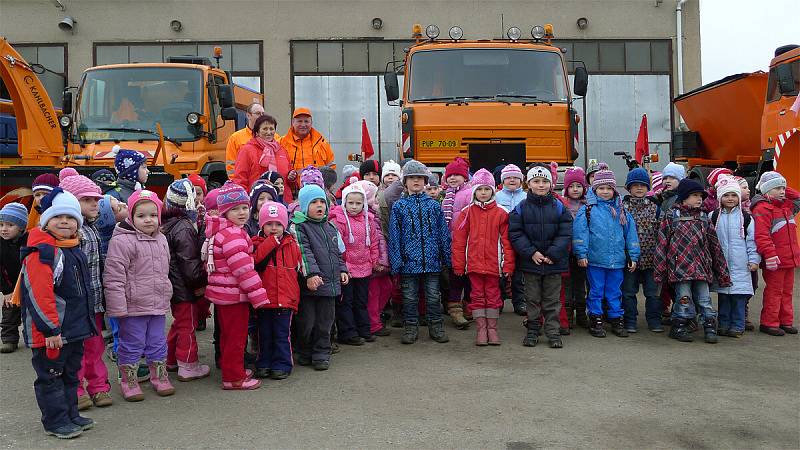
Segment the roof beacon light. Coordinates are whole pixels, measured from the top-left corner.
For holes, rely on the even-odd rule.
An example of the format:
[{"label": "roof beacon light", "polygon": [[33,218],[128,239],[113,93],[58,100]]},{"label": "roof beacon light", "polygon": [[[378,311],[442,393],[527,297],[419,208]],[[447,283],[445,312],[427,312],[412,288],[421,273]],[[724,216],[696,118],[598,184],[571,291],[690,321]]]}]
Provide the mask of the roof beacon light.
[{"label": "roof beacon light", "polygon": [[438,26],[432,24],[427,26],[425,32],[427,37],[432,40],[436,39],[439,36],[440,32]]},{"label": "roof beacon light", "polygon": [[454,26],[450,28],[449,33],[450,38],[454,40],[460,40],[463,36],[463,31],[461,27],[458,26]]},{"label": "roof beacon light", "polygon": [[507,36],[510,40],[515,41],[519,40],[521,36],[521,30],[517,27],[510,27],[507,32]]},{"label": "roof beacon light", "polygon": [[533,38],[539,40],[544,38],[546,33],[544,27],[539,25],[532,27],[531,34]]},{"label": "roof beacon light", "polygon": [[422,28],[420,24],[414,24],[412,28],[412,37],[417,38],[421,38],[422,34]]},{"label": "roof beacon light", "polygon": [[553,38],[554,36],[554,32],[553,25],[548,23],[544,25],[545,35],[548,38]]}]

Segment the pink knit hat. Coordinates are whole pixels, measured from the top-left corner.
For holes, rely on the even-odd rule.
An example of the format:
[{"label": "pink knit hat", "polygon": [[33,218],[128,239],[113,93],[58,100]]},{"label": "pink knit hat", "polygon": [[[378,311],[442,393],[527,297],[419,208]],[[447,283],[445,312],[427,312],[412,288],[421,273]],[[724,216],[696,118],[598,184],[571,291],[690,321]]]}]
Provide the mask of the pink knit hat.
[{"label": "pink knit hat", "polygon": [[65,168],[60,172],[59,176],[61,180],[59,186],[66,191],[74,195],[77,199],[86,198],[93,198],[98,199],[102,198],[102,193],[100,187],[87,177],[79,174],[73,168]]},{"label": "pink knit hat", "polygon": [[203,200],[203,204],[206,210],[206,211],[217,210],[217,199],[219,192],[219,188],[209,190]]},{"label": "pink knit hat", "polygon": [[495,184],[494,176],[486,169],[482,168],[475,173],[472,178],[471,183],[472,195],[473,201],[475,197],[475,192],[478,187],[485,186],[491,188],[493,193],[495,192]]},{"label": "pink knit hat", "polygon": [[614,173],[613,173],[605,162],[601,162],[598,166],[599,170],[595,173],[595,177],[592,184],[593,190],[602,185],[610,185],[614,190],[617,187]]},{"label": "pink knit hat", "polygon": [[220,216],[224,216],[231,209],[240,205],[249,205],[250,199],[246,191],[240,185],[233,183],[228,183],[219,189],[216,201]]},{"label": "pink knit hat", "polygon": [[156,193],[148,190],[137,190],[132,193],[127,202],[129,209],[129,220],[133,223],[133,217],[138,203],[145,201],[151,201],[156,205],[159,217],[159,225],[161,222],[161,215],[163,204]]},{"label": "pink knit hat", "polygon": [[647,194],[653,194],[661,192],[663,189],[663,176],[660,171],[656,171],[651,174],[651,191]]},{"label": "pink knit hat", "polygon": [[259,212],[259,227],[262,228],[267,222],[278,222],[286,229],[288,226],[288,213],[286,207],[280,203],[268,201],[263,204],[261,209]]},{"label": "pink knit hat", "polygon": [[558,181],[559,178],[558,173],[558,167],[559,167],[557,162],[552,161],[549,164],[550,171],[553,179],[552,180],[553,190]]},{"label": "pink knit hat", "polygon": [[512,177],[516,177],[523,181],[525,178],[520,168],[513,164],[507,164],[501,171],[500,179],[502,183],[506,178]]},{"label": "pink knit hat", "polygon": [[587,186],[586,182],[586,178],[584,170],[580,167],[575,167],[568,169],[565,173],[563,195],[567,196],[567,191],[570,185],[575,182],[579,183],[583,188],[585,193]]}]

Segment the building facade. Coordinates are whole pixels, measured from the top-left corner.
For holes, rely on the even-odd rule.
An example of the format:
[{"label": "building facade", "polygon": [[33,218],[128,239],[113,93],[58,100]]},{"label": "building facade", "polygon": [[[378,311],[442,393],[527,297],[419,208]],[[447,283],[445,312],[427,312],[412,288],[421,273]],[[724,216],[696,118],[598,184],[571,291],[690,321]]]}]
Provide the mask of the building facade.
[{"label": "building facade", "polygon": [[[214,45],[223,47],[222,67],[231,72],[236,82],[265,94],[267,111],[275,115],[283,132],[294,106],[308,106],[314,111],[314,125],[330,139],[341,168],[348,153],[358,151],[361,138],[361,118],[366,119],[377,153],[385,160],[396,156],[397,133],[397,108],[386,104],[382,78],[387,63],[401,58],[410,41],[412,24],[437,24],[444,36],[452,25],[463,27],[465,39],[503,39],[509,26],[518,26],[526,36],[533,25],[553,23],[556,44],[566,50],[566,59],[584,61],[591,76],[584,112],[582,102],[575,103],[586,124],[587,153],[575,163],[582,166],[590,158],[608,160],[614,169],[625,170],[613,151],[632,151],[642,114],[648,115],[651,149],[664,159],[668,158],[671,132],[679,123],[670,102],[678,93],[676,18],[676,1],[668,0],[463,1],[379,0],[370,1],[340,0],[273,1],[216,0],[150,1],[102,0],[0,0],[0,32],[28,59],[50,69],[42,76],[56,104],[64,86],[77,86],[83,70],[94,65],[134,62],[160,62],[172,55],[196,54],[210,57]],[[683,83],[687,91],[701,84],[699,0],[690,0],[683,5]],[[72,29],[60,24],[67,16],[73,21]],[[582,126],[579,139],[584,140]]]}]

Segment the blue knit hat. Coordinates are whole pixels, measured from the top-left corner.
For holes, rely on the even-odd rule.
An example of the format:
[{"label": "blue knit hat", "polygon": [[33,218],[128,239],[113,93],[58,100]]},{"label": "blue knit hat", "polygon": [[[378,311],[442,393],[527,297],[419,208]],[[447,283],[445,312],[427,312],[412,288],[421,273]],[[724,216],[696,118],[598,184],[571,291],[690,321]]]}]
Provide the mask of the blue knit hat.
[{"label": "blue knit hat", "polygon": [[98,201],[99,215],[94,225],[99,229],[113,229],[117,222],[116,219],[115,214],[111,205],[111,195],[105,195]]},{"label": "blue knit hat", "polygon": [[625,187],[629,190],[631,185],[636,183],[646,185],[649,191],[651,184],[649,176],[647,172],[644,168],[639,167],[630,171],[627,176]]},{"label": "blue knit hat", "polygon": [[118,178],[138,182],[138,170],[141,165],[146,162],[146,157],[142,154],[136,151],[123,149],[120,149],[115,158],[115,168],[118,174]]},{"label": "blue knit hat", "polygon": [[62,188],[57,187],[40,200],[39,209],[41,216],[39,221],[39,225],[43,230],[46,226],[48,221],[54,217],[61,215],[67,215],[76,219],[78,223],[78,228],[82,227],[83,221],[80,204],[76,197],[72,194],[63,190]]},{"label": "blue knit hat", "polygon": [[662,172],[662,177],[672,177],[678,179],[679,181],[684,179],[686,176],[685,168],[682,166],[673,162],[669,162],[665,167]]},{"label": "blue knit hat", "polygon": [[250,199],[251,214],[258,217],[259,211],[257,208],[258,198],[262,193],[266,192],[272,199],[267,201],[280,202],[276,189],[271,185],[269,183],[256,181],[249,195]]},{"label": "blue knit hat", "polygon": [[5,205],[0,211],[0,221],[14,223],[24,230],[27,228],[28,216],[28,211],[26,207],[20,203],[12,202]]},{"label": "blue knit hat", "polygon": [[703,200],[708,196],[707,192],[704,190],[702,185],[696,181],[691,179],[683,178],[679,183],[677,190],[676,203],[680,204],[692,194],[695,193],[701,193]]},{"label": "blue knit hat", "polygon": [[298,196],[298,200],[300,209],[304,214],[308,214],[308,209],[311,202],[317,199],[323,199],[328,205],[327,197],[323,189],[318,186],[313,184],[309,184],[300,189]]}]

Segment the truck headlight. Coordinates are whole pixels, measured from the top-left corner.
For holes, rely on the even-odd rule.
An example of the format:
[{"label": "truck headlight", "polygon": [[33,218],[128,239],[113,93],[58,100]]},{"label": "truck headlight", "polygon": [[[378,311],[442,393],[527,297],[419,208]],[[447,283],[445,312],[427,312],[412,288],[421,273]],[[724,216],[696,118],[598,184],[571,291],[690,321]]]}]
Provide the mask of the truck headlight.
[{"label": "truck headlight", "polygon": [[191,125],[196,125],[201,122],[200,121],[200,116],[197,112],[192,112],[187,114],[186,119],[187,123]]},{"label": "truck headlight", "polygon": [[545,29],[543,26],[537,25],[532,28],[531,33],[532,37],[535,39],[542,39],[544,38],[546,34]]},{"label": "truck headlight", "polygon": [[70,116],[64,115],[59,118],[59,122],[62,128],[68,128],[71,124],[72,121]]},{"label": "truck headlight", "polygon": [[510,40],[515,41],[519,40],[521,36],[521,30],[517,27],[510,27],[507,32],[507,36]]},{"label": "truck headlight", "polygon": [[463,36],[463,31],[461,27],[458,26],[454,26],[450,28],[449,33],[450,38],[454,40],[458,40],[462,38]]},{"label": "truck headlight", "polygon": [[439,36],[440,32],[438,26],[432,24],[427,26],[425,32],[426,32],[426,36],[431,39],[435,39]]}]

